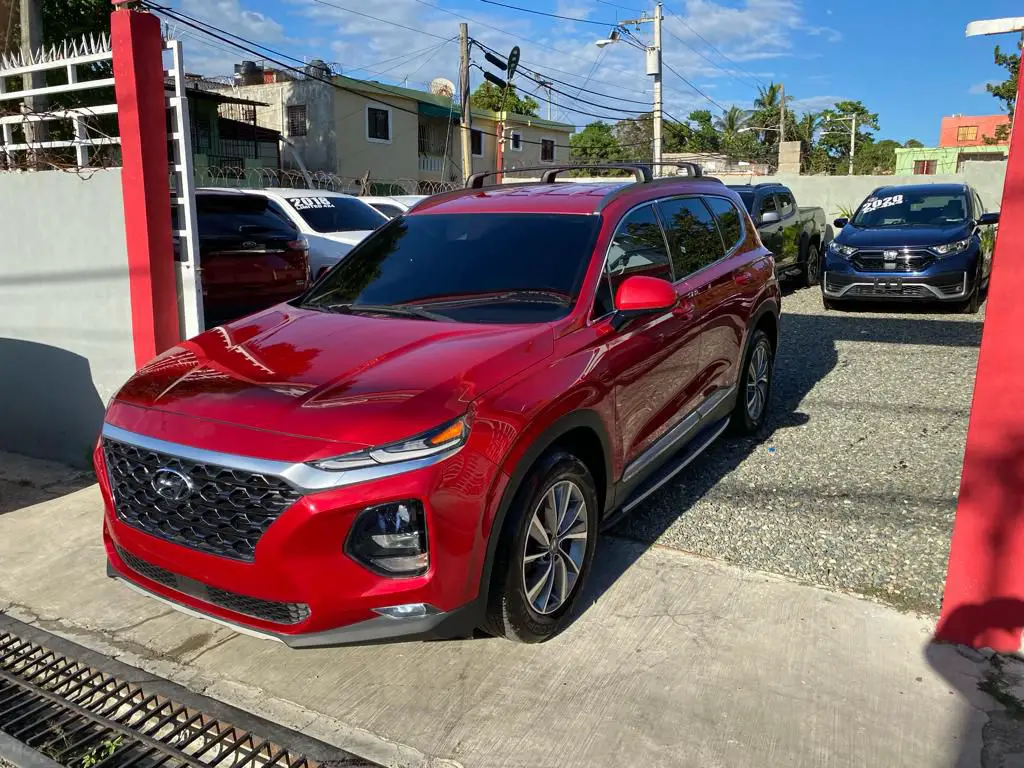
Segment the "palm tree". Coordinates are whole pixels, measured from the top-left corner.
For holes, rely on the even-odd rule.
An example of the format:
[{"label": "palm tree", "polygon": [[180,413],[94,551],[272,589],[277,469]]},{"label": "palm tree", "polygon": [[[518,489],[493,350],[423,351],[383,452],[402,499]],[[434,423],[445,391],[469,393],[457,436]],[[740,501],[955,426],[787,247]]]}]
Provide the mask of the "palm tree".
[{"label": "palm tree", "polygon": [[758,86],[759,95],[754,101],[755,110],[777,111],[780,103],[781,91],[781,86],[773,82],[766,86]]},{"label": "palm tree", "polygon": [[723,134],[723,138],[729,139],[736,135],[746,124],[750,116],[750,112],[733,105],[718,118],[714,122],[714,126],[719,132]]}]

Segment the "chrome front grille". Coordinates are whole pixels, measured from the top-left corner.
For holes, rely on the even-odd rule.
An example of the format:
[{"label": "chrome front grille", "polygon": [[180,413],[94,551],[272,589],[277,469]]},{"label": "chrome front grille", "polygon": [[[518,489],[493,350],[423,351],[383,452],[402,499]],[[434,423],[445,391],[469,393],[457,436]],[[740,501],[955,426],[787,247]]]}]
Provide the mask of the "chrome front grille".
[{"label": "chrome front grille", "polygon": [[[105,438],[103,448],[117,516],[125,523],[153,536],[200,551],[242,561],[252,561],[257,543],[267,528],[302,495],[280,478],[194,461]],[[160,478],[156,474],[167,475],[168,470],[176,477],[184,478],[180,484],[186,491],[169,498],[157,492]]]},{"label": "chrome front grille", "polygon": [[896,257],[886,260],[884,250],[862,250],[856,252],[850,260],[856,270],[867,272],[917,272],[925,270],[935,261],[936,257],[928,251],[922,250],[898,251]]}]

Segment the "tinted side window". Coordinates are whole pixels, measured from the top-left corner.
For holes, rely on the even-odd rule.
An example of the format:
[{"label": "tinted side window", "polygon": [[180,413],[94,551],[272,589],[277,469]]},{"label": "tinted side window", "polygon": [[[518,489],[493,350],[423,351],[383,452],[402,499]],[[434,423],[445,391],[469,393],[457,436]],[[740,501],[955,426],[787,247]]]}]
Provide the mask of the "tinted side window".
[{"label": "tinted side window", "polygon": [[768,194],[762,200],[759,206],[758,215],[762,215],[767,212],[777,211],[776,199],[774,195]]},{"label": "tinted side window", "polygon": [[730,200],[717,197],[707,197],[705,201],[715,216],[726,248],[726,252],[730,251],[740,243],[742,236],[740,213]]},{"label": "tinted side window", "polygon": [[794,213],[795,209],[795,203],[791,194],[787,193],[780,193],[775,197],[777,197],[780,214],[783,218],[787,217]]},{"label": "tinted side window", "polygon": [[692,197],[662,201],[658,205],[668,236],[676,278],[681,279],[724,257],[723,244],[713,216],[700,198]]},{"label": "tinted side window", "polygon": [[975,216],[976,218],[985,213],[985,209],[979,194],[976,192],[974,193],[975,207],[976,205]]},{"label": "tinted side window", "polygon": [[635,275],[650,276],[672,281],[672,270],[660,224],[651,205],[647,205],[630,213],[620,222],[608,252],[607,267],[611,280],[612,295],[617,292],[619,285],[628,277]]}]

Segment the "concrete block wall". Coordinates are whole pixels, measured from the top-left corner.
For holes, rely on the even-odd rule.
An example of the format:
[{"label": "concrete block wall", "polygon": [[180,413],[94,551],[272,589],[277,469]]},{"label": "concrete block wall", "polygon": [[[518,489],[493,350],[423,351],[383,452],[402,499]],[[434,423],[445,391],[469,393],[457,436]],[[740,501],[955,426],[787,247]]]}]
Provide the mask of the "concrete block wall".
[{"label": "concrete block wall", "polygon": [[969,183],[977,189],[988,211],[999,210],[1006,167],[1006,161],[968,162],[964,163],[962,171],[956,174],[904,176],[885,175],[871,176],[809,176],[786,174],[764,177],[753,177],[734,175],[720,177],[728,184],[760,183],[777,182],[789,186],[800,206],[819,206],[823,208],[829,221],[841,215],[840,208],[854,209],[877,187],[889,185],[903,185],[927,183]]},{"label": "concrete block wall", "polygon": [[102,423],[105,404],[134,371],[129,283],[120,169],[99,169],[86,178],[65,172],[0,173],[0,230],[3,234],[0,263],[0,449],[85,467]]}]

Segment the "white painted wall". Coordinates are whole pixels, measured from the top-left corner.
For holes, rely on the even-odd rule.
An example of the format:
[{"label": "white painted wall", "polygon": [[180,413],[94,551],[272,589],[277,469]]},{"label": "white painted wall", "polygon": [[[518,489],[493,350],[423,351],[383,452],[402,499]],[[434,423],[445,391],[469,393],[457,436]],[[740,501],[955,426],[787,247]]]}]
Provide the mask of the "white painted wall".
[{"label": "white painted wall", "polygon": [[101,426],[105,405],[134,370],[129,284],[120,169],[100,169],[85,178],[65,172],[0,173],[0,349],[0,449],[85,466]]}]

